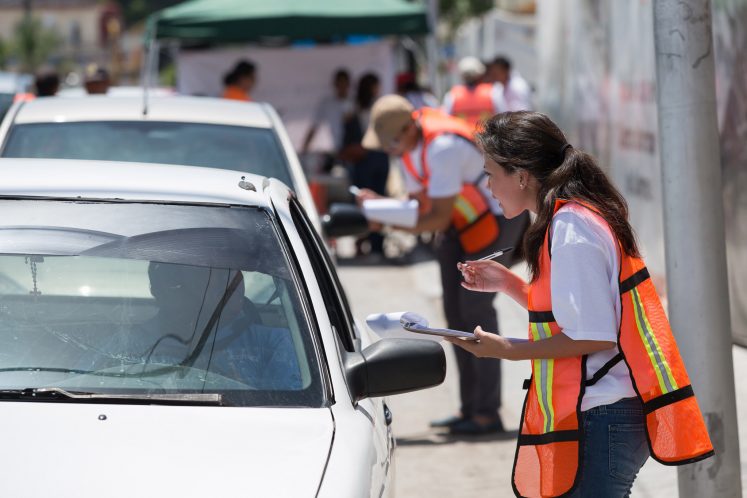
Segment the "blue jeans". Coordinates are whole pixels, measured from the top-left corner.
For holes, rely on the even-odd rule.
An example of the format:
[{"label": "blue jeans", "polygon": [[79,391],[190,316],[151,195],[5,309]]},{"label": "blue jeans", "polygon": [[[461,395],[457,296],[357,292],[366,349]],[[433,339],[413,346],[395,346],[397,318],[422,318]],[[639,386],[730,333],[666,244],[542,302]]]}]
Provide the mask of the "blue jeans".
[{"label": "blue jeans", "polygon": [[638,472],[649,456],[649,448],[647,442],[645,420],[641,403],[638,398],[626,398],[612,404],[596,407],[582,413],[582,423],[584,428],[583,445],[584,452],[579,484],[570,496],[577,498],[598,497],[613,498],[630,496],[631,489]]}]

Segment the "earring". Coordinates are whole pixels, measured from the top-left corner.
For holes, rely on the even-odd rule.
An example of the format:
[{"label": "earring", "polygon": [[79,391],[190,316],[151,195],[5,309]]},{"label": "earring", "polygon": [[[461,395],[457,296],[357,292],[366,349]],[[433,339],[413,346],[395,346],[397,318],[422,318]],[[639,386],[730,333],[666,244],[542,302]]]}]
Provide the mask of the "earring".
[{"label": "earring", "polygon": [[520,188],[523,189],[525,188],[525,185],[522,181],[520,184]]}]

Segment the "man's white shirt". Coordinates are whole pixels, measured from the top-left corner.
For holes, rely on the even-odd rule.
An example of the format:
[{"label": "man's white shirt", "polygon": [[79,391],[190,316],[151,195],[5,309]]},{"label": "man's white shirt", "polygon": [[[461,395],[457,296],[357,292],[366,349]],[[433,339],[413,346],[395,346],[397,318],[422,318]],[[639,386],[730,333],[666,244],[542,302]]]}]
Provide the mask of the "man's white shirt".
[{"label": "man's white shirt", "polygon": [[[484,160],[482,154],[472,143],[461,137],[451,134],[444,134],[438,136],[429,143],[426,153],[426,159],[430,172],[430,176],[427,193],[430,198],[441,198],[453,196],[459,194],[464,183],[474,183],[480,176],[484,169]],[[407,169],[402,161],[400,161],[407,193],[418,193],[424,188]],[[493,198],[487,186],[487,177],[483,175],[479,185],[483,194],[489,202],[493,213],[502,214],[498,201]],[[410,154],[414,168],[419,176],[423,174],[421,157],[422,153],[422,140]]]}]

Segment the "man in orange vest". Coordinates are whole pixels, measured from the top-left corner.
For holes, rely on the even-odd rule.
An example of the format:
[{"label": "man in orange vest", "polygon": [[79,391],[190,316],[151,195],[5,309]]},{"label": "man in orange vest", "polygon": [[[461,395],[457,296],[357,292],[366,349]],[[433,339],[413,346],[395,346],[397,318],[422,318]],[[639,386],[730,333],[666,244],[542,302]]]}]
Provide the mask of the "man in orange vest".
[{"label": "man in orange vest", "polygon": [[240,60],[231,71],[224,76],[224,87],[223,98],[242,101],[252,101],[251,92],[256,83],[256,67],[254,63],[246,60]]},{"label": "man in orange vest", "polygon": [[489,83],[481,81],[485,72],[485,67],[476,57],[463,57],[459,62],[458,67],[463,83],[455,86],[444,96],[443,107],[444,111],[465,120],[474,128],[479,122],[507,109],[503,96],[503,87],[498,83]]},{"label": "man in orange vest", "polygon": [[[419,200],[420,210],[415,227],[407,230],[413,232],[439,232],[437,251],[443,291],[443,307],[449,328],[471,330],[478,324],[486,322],[497,328],[497,318],[493,303],[495,294],[471,293],[461,286],[457,263],[468,258],[475,258],[517,243],[529,218],[506,222],[496,201],[489,195],[483,172],[482,156],[472,140],[472,126],[437,109],[424,108],[416,111],[410,102],[398,95],[388,95],[379,99],[372,108],[369,126],[362,143],[365,148],[381,150],[400,158],[406,187],[411,196]],[[457,362],[460,376],[461,411],[459,415],[431,424],[446,427],[455,434],[479,434],[502,431],[503,427],[498,412],[500,405],[500,360],[476,358],[456,347]],[[358,199],[380,197],[372,192],[363,190]],[[510,254],[501,259],[510,266],[514,255]]]}]

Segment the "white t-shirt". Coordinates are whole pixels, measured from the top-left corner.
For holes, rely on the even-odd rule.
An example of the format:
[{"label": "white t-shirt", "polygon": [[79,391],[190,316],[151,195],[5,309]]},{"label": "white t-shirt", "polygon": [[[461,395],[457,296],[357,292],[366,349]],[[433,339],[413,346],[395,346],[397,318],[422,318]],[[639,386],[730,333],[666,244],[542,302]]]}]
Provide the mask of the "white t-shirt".
[{"label": "white t-shirt", "polygon": [[[621,318],[621,310],[618,275],[620,262],[614,237],[608,225],[577,204],[568,203],[557,212],[553,219],[551,229],[551,289],[553,314],[563,333],[575,340],[591,340],[616,342]],[[636,397],[626,364],[620,361],[595,384],[587,387],[581,406],[582,412],[597,406],[610,404],[624,398]],[[616,348],[591,354],[587,358],[587,379],[591,379],[595,372],[620,351]]]},{"label": "white t-shirt", "polygon": [[[430,175],[427,195],[431,198],[442,198],[457,195],[462,189],[462,184],[475,182],[482,173],[484,168],[484,160],[480,151],[471,143],[462,137],[451,134],[444,134],[438,136],[429,143],[426,153],[426,161],[429,167]],[[408,193],[419,193],[423,188],[400,159],[400,163],[406,189]],[[491,193],[487,186],[488,177],[484,175],[478,186],[489,203],[494,214],[503,214],[498,201],[493,198]],[[413,165],[418,174],[422,176],[422,140],[410,154]]]},{"label": "white t-shirt", "polygon": [[344,120],[347,114],[351,113],[354,107],[352,101],[348,99],[339,99],[338,97],[330,95],[322,99],[319,103],[315,111],[314,118],[314,124],[317,126],[327,126],[332,139],[335,150],[339,150],[342,145],[344,128],[343,127]]},{"label": "white t-shirt", "polygon": [[508,84],[503,93],[503,97],[505,101],[508,111],[532,110],[531,94],[531,89],[529,85],[518,72],[512,71]]}]

